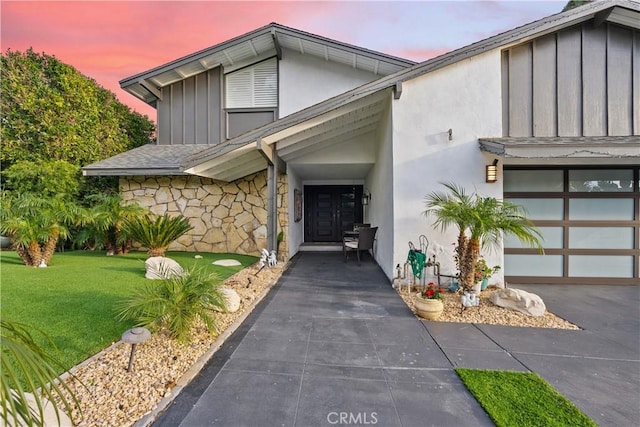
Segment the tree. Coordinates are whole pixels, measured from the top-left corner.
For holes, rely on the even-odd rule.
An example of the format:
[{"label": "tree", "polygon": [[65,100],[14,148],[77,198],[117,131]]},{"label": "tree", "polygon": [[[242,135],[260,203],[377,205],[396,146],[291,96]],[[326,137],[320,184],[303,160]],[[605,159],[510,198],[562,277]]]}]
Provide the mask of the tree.
[{"label": "tree", "polygon": [[108,254],[113,254],[117,255],[127,253],[131,245],[129,236],[122,231],[125,220],[132,219],[141,216],[147,212],[144,208],[134,203],[128,203],[122,200],[119,194],[109,193],[111,194],[95,194],[86,198],[93,205],[89,212],[91,219],[90,223],[82,229],[76,238],[76,243],[83,245],[88,243],[106,248]]},{"label": "tree", "polygon": [[[8,321],[3,318],[0,322],[0,341],[1,349],[0,356],[1,376],[0,398],[2,410],[1,415],[5,425],[44,426],[44,408],[46,403],[50,403],[59,424],[61,424],[60,405],[64,407],[68,415],[72,417],[72,404],[79,408],[79,403],[68,386],[59,378],[54,367],[59,364],[54,358],[44,352],[36,343],[26,325]],[[56,397],[60,403],[56,405]]]},{"label": "tree", "polygon": [[166,214],[153,219],[150,215],[134,218],[129,218],[124,221],[123,231],[134,240],[148,249],[149,257],[164,256],[167,247],[174,241],[193,228],[184,216],[180,216],[172,217]]},{"label": "tree", "polygon": [[568,1],[564,8],[563,7],[562,12],[565,12],[571,9],[584,5],[593,1],[594,0],[572,0]]},{"label": "tree", "polygon": [[5,169],[19,161],[63,160],[80,167],[153,141],[155,125],[146,117],[132,111],[126,106],[117,101],[114,94],[101,87],[93,80],[81,74],[74,68],[49,55],[36,53],[30,49],[25,52],[9,51],[1,55],[0,102],[0,136],[2,143],[0,150],[0,161]]},{"label": "tree", "polygon": [[48,265],[59,240],[69,238],[69,226],[74,224],[79,225],[86,221],[86,211],[73,202],[66,200],[63,195],[45,198],[34,194],[27,194],[13,197],[5,193],[0,200],[0,233],[9,237],[16,251],[26,265],[35,267]]},{"label": "tree", "polygon": [[59,194],[64,194],[70,197],[74,197],[79,193],[80,187],[80,168],[63,160],[40,160],[34,161],[20,160],[4,170],[4,174],[6,181],[6,189],[17,194],[33,193],[45,197],[50,197]]},{"label": "tree", "polygon": [[435,218],[434,227],[444,230],[452,225],[458,228],[458,242],[455,255],[457,259],[461,284],[464,289],[471,289],[475,282],[475,268],[480,255],[481,248],[500,248],[504,234],[512,234],[524,243],[542,249],[541,242],[542,237],[531,221],[526,218],[523,208],[514,204],[489,197],[481,197],[476,194],[467,194],[464,189],[452,183],[445,183],[448,193],[434,192],[428,195],[426,199],[427,209],[424,214]]}]

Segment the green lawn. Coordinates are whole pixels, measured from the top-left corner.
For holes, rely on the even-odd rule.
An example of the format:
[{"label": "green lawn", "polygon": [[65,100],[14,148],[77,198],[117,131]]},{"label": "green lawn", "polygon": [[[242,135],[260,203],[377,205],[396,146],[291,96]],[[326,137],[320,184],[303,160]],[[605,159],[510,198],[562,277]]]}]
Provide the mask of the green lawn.
[{"label": "green lawn", "polygon": [[[123,332],[132,326],[132,322],[123,322],[115,319],[114,305],[133,288],[148,281],[144,276],[146,253],[136,252],[121,256],[106,256],[104,252],[75,251],[55,254],[48,268],[33,268],[24,266],[15,252],[3,250],[0,254],[0,313],[3,319],[27,324],[44,332],[53,340],[60,351],[56,355],[67,369],[86,359],[120,338]],[[242,255],[201,253],[203,259],[194,259],[195,253],[171,252],[166,255],[176,260],[181,266],[188,268],[195,264],[206,266],[209,271],[215,272],[223,279],[257,261],[256,257]],[[242,263],[244,267],[222,267],[210,265],[213,260],[234,258]],[[50,346],[44,337],[37,338],[49,351]]]},{"label": "green lawn", "polygon": [[572,426],[570,427],[587,426],[594,427],[598,425],[589,418],[568,400],[554,389],[538,375],[533,373],[505,371],[479,370],[458,368],[456,371],[467,387],[498,427],[543,426],[548,427]]}]

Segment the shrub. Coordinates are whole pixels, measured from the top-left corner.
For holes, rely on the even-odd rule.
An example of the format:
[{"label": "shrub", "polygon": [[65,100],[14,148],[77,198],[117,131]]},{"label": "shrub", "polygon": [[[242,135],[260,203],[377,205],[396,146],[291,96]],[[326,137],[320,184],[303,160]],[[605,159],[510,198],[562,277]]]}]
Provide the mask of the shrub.
[{"label": "shrub", "polygon": [[181,216],[172,217],[166,214],[153,219],[149,214],[141,217],[128,218],[123,221],[123,232],[130,237],[148,249],[149,256],[164,256],[166,250],[171,243],[193,228],[185,217]]},{"label": "shrub", "polygon": [[157,330],[166,329],[171,337],[181,341],[188,341],[197,320],[201,320],[210,333],[216,331],[213,309],[225,309],[225,300],[219,289],[220,283],[218,276],[195,266],[179,276],[175,275],[168,279],[150,282],[143,287],[138,288],[117,307],[119,311],[118,316],[121,320],[132,319],[142,326]]}]

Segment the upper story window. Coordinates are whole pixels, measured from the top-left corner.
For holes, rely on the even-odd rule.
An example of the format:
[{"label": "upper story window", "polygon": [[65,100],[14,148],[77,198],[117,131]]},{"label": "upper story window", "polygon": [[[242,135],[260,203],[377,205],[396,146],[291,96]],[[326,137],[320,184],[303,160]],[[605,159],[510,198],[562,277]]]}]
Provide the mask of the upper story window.
[{"label": "upper story window", "polygon": [[230,73],[226,75],[226,109],[241,108],[274,108],[278,106],[277,69],[277,62],[276,58],[272,58],[249,67]]}]

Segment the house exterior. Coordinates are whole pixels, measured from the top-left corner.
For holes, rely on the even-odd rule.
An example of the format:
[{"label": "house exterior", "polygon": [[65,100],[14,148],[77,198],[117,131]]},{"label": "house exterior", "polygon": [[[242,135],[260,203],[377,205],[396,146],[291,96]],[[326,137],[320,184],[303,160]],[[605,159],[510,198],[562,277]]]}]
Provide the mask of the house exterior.
[{"label": "house exterior", "polygon": [[[456,230],[436,231],[424,215],[424,196],[441,188],[440,182],[452,182],[482,195],[503,198],[525,206],[544,236],[545,255],[506,238],[502,252],[484,254],[490,265],[504,265],[501,275],[492,279],[498,283],[549,283],[640,284],[640,3],[630,1],[598,1],[519,27],[419,64],[273,24],[119,82],[124,89],[158,109],[158,141],[83,168],[85,175],[119,175],[122,194],[159,214],[168,212],[187,216],[195,228],[172,249],[199,251],[226,251],[256,254],[262,247],[275,248],[289,258],[311,243],[339,241],[344,230],[361,221],[379,226],[374,258],[391,280],[406,259],[409,243],[424,233],[432,244],[429,252],[450,253]],[[497,166],[497,180],[486,182],[487,165]]]}]

